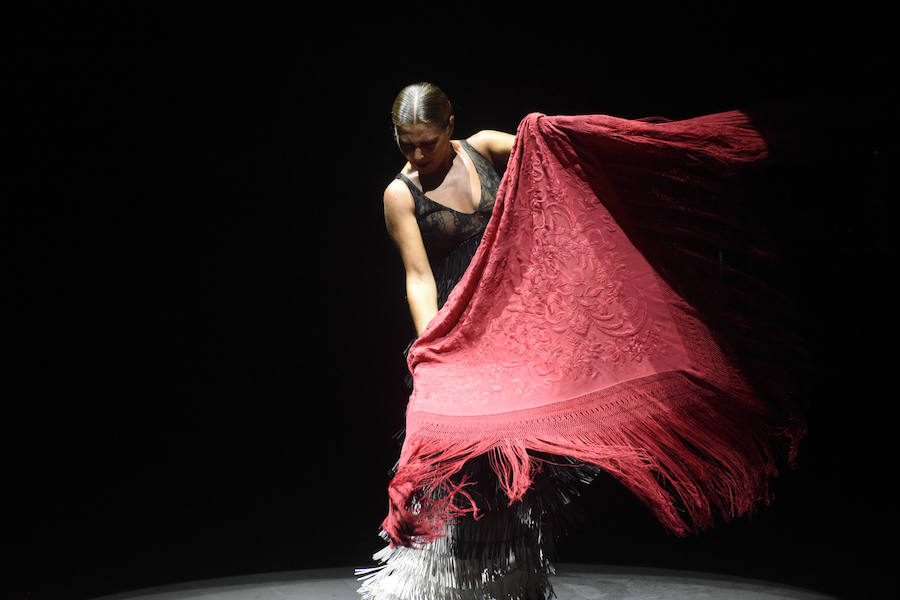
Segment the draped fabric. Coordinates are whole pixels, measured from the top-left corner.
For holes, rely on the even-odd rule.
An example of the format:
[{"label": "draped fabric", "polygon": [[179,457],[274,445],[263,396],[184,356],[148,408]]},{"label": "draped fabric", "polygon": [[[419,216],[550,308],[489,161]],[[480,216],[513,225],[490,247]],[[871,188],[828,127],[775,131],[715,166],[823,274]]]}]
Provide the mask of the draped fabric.
[{"label": "draped fabric", "polygon": [[[662,122],[626,120],[602,115],[550,117],[532,113],[522,121],[483,239],[463,278],[409,352],[408,363],[415,380],[406,415],[406,435],[396,473],[389,485],[389,513],[381,526],[393,546],[418,546],[440,538],[453,518],[482,511],[463,467],[469,460],[486,456],[510,506],[525,495],[547,456],[565,457],[607,471],[644,501],[665,527],[679,534],[710,526],[717,517],[735,518],[769,498],[768,478],[776,474],[782,450],[792,459],[804,426],[786,403],[773,401],[754,384],[727,342],[713,326],[715,310],[701,309],[681,291],[687,279],[673,276],[678,266],[711,265],[709,277],[696,279],[706,285],[723,281],[722,247],[728,248],[729,208],[724,206],[735,174],[768,158],[766,142],[743,112],[733,111],[680,121]],[[718,259],[678,243],[680,232],[689,232],[684,238],[718,247]],[[703,290],[709,305],[716,307],[714,286]]]}]

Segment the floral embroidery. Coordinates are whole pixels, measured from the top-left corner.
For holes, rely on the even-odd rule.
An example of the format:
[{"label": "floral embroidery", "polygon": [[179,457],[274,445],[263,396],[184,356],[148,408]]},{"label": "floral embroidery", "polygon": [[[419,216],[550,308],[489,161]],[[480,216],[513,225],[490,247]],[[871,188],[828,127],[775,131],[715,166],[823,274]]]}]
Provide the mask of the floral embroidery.
[{"label": "floral embroidery", "polygon": [[[591,380],[600,369],[616,369],[667,353],[659,331],[661,326],[650,319],[647,301],[618,246],[626,238],[602,204],[587,190],[569,185],[565,188],[547,172],[560,168],[547,162],[554,160],[536,148],[526,173],[519,173],[517,197],[529,200],[507,208],[497,234],[513,238],[505,255],[494,256],[481,279],[485,298],[505,297],[506,302],[493,302],[488,309],[499,311],[486,320],[479,303],[466,308],[460,322],[470,335],[477,335],[479,341],[470,345],[478,350],[457,358],[465,368],[442,370],[458,374],[459,401],[489,403],[496,397],[533,394],[569,380]],[[509,361],[502,364],[484,364],[485,356],[509,356]],[[531,222],[531,228],[509,228],[509,223]],[[477,380],[494,382],[488,385],[469,385]],[[483,323],[480,329],[472,326],[477,320]]]}]

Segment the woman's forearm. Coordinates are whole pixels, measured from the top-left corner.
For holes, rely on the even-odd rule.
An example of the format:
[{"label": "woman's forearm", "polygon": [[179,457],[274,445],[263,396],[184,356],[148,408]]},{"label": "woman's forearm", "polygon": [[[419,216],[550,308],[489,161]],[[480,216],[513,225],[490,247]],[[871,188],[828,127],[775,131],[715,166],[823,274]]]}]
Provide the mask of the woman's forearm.
[{"label": "woman's forearm", "polygon": [[430,321],[438,313],[436,284],[433,277],[419,278],[408,277],[406,283],[407,297],[413,321],[418,335],[422,333]]}]

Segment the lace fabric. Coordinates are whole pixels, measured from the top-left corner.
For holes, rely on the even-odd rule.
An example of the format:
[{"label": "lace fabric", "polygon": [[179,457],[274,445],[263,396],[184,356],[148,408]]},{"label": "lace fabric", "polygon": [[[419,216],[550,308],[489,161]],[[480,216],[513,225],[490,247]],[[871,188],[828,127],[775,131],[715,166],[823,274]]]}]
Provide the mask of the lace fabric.
[{"label": "lace fabric", "polygon": [[465,140],[461,140],[460,144],[474,164],[480,183],[481,195],[478,207],[473,213],[458,212],[431,199],[405,175],[399,174],[395,177],[404,181],[412,194],[415,205],[415,214],[438,289],[438,308],[443,306],[450,292],[462,277],[477,249],[492,213],[500,181],[500,177],[490,162],[480,154]]},{"label": "lace fabric", "polygon": [[[474,164],[480,183],[481,195],[478,207],[473,213],[460,212],[432,200],[414,183],[402,173],[394,178],[404,181],[412,194],[415,206],[415,213],[436,284],[438,309],[442,308],[454,287],[460,281],[477,250],[493,210],[501,178],[490,161],[480,154],[465,140],[460,140],[460,144]],[[405,361],[416,338],[412,338],[401,355]],[[405,379],[408,388],[412,390],[413,382],[411,373],[407,373]]]}]

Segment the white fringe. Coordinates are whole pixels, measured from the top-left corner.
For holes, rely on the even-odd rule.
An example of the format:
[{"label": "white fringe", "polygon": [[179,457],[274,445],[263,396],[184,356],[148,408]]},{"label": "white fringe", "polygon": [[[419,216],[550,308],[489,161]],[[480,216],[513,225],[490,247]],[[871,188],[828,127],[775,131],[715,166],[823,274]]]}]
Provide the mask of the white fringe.
[{"label": "white fringe", "polygon": [[355,570],[361,585],[358,591],[364,600],[544,600],[555,597],[549,579],[554,572],[547,555],[548,545],[552,543],[552,536],[547,532],[541,510],[521,501],[512,506],[489,511],[476,520],[469,516],[457,520],[446,526],[448,535],[420,548],[396,547],[387,546],[373,556],[380,566]]}]

